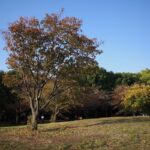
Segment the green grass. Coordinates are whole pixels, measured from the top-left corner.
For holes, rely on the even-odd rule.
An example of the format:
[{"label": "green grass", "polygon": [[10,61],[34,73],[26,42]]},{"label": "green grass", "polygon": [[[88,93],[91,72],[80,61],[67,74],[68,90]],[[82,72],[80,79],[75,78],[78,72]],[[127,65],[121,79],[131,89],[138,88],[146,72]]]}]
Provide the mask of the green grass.
[{"label": "green grass", "polygon": [[39,125],[39,130],[36,132],[31,132],[26,126],[2,127],[0,129],[0,150],[150,150],[150,117],[117,117],[115,118],[107,118],[91,119],[76,121],[58,123],[54,123],[46,124]]}]

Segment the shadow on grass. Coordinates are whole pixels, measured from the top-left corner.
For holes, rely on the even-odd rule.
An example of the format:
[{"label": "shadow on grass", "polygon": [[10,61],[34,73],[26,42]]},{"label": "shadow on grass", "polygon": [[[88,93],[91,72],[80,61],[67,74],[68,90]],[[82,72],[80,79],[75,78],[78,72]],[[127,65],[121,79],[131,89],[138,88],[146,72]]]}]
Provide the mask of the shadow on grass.
[{"label": "shadow on grass", "polygon": [[115,124],[130,123],[135,123],[146,122],[150,122],[150,117],[145,117],[147,118],[143,117],[134,117],[132,118],[120,118],[105,120],[103,120],[94,124],[87,125],[84,127],[87,127],[99,125],[104,125]]},{"label": "shadow on grass", "polygon": [[131,123],[135,123],[146,122],[150,122],[150,117],[135,117],[131,118],[125,117],[123,118],[117,118],[113,119],[115,118],[110,118],[103,120],[100,119],[97,123],[92,123],[88,125],[84,125],[80,126],[76,125],[78,126],[69,126],[69,125],[67,126],[54,128],[48,129],[43,129],[42,132],[55,131],[63,131],[69,129],[74,129],[82,127],[90,127],[99,125],[103,125],[116,124]]},{"label": "shadow on grass", "polygon": [[42,132],[47,132],[56,131],[60,131],[62,129],[60,128],[50,128],[46,129],[41,129]]},{"label": "shadow on grass", "polygon": [[67,129],[75,129],[80,127],[84,127],[82,126],[65,126],[63,127],[52,128],[44,129],[40,130],[43,132],[59,131],[65,131]]},{"label": "shadow on grass", "polygon": [[[130,123],[135,123],[146,122],[150,122],[150,117],[125,117],[119,118],[119,117],[117,118],[111,118],[101,119],[97,119],[99,120],[95,122],[97,123],[92,123],[87,125],[83,125],[79,126],[80,125],[72,126],[71,125],[69,126],[70,125],[54,128],[43,129],[40,131],[44,132],[59,131],[63,131],[67,129],[74,129],[82,127],[87,127],[101,125],[117,124]],[[0,125],[0,128],[7,127],[17,127],[21,128],[26,126],[22,124],[23,125]]]},{"label": "shadow on grass", "polygon": [[18,128],[22,127],[25,127],[27,125],[25,124],[0,124],[0,128],[5,128],[9,127],[7,128],[12,127],[20,127]]}]

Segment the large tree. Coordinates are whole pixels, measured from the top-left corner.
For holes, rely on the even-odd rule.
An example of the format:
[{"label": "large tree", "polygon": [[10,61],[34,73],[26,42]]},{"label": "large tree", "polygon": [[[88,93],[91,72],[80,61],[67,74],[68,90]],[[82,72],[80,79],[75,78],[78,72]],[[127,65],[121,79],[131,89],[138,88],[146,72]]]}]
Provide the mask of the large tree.
[{"label": "large tree", "polygon": [[[6,40],[6,49],[9,53],[8,64],[11,69],[15,70],[19,74],[22,81],[22,90],[27,97],[29,101],[30,106],[32,115],[32,129],[37,131],[37,123],[38,115],[40,110],[45,108],[52,100],[55,100],[55,96],[63,92],[70,87],[70,80],[73,80],[75,75],[79,74],[84,66],[95,64],[95,55],[102,53],[98,49],[99,45],[95,39],[91,39],[87,37],[82,33],[81,29],[82,21],[76,18],[72,17],[62,17],[61,13],[59,14],[53,14],[49,15],[47,14],[43,20],[39,20],[35,18],[24,18],[22,17],[14,23],[10,24],[8,30],[3,33]],[[39,105],[41,101],[44,88],[49,81],[53,82],[53,88],[49,92],[49,97],[42,106]],[[63,89],[63,82],[68,82],[68,88]]]}]

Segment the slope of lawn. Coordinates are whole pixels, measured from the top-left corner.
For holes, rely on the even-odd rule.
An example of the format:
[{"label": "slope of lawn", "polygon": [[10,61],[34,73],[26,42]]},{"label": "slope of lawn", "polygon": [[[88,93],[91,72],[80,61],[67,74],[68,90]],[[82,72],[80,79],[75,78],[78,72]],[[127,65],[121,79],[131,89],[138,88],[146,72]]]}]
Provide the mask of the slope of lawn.
[{"label": "slope of lawn", "polygon": [[31,132],[27,126],[5,127],[0,127],[0,150],[92,150],[150,150],[150,117],[117,117],[115,118],[109,118],[89,119],[76,121],[56,123],[43,124],[39,126],[39,131],[35,132]]}]

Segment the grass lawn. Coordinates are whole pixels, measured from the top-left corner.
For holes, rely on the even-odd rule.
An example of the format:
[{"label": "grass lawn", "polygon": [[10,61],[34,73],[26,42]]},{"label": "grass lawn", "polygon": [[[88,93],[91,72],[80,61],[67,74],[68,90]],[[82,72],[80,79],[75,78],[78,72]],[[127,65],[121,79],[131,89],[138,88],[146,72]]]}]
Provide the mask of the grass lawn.
[{"label": "grass lawn", "polygon": [[0,150],[150,150],[150,117],[117,117],[113,118],[109,118],[89,119],[76,121],[57,123],[52,123],[39,125],[39,130],[36,132],[32,132],[25,126],[4,127],[0,127]]}]

